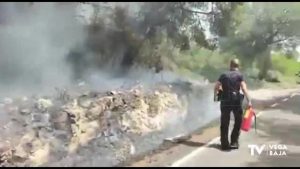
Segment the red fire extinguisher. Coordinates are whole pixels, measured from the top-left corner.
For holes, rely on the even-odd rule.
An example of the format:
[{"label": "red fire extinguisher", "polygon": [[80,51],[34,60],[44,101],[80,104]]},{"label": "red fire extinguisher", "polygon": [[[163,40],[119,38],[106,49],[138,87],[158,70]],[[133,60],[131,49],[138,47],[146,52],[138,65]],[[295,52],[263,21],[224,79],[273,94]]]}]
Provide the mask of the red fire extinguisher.
[{"label": "red fire extinguisher", "polygon": [[255,124],[255,133],[256,131],[256,115],[252,107],[249,107],[244,114],[243,121],[242,120],[241,130],[246,131],[246,132],[250,130],[252,123],[252,119],[254,116]]}]

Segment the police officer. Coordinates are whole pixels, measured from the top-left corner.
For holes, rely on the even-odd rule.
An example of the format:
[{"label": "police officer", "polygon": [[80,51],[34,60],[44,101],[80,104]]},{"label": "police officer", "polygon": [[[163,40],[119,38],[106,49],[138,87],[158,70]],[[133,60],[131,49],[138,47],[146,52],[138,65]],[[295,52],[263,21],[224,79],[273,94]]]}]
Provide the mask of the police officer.
[{"label": "police officer", "polygon": [[[231,148],[239,149],[239,143],[238,141],[240,133],[240,129],[242,121],[243,110],[242,109],[242,105],[244,94],[246,97],[248,102],[248,106],[251,106],[251,101],[248,92],[246,84],[243,78],[243,76],[239,70],[239,59],[232,59],[230,62],[230,69],[228,72],[221,74],[221,75],[215,85],[214,94],[214,101],[220,101],[221,117],[220,135],[221,146],[222,150],[228,150]],[[229,145],[228,136],[228,132],[230,119],[230,115],[231,111],[233,112],[235,121],[234,123],[234,127],[231,134],[231,142]],[[242,88],[243,94],[239,93]]]}]

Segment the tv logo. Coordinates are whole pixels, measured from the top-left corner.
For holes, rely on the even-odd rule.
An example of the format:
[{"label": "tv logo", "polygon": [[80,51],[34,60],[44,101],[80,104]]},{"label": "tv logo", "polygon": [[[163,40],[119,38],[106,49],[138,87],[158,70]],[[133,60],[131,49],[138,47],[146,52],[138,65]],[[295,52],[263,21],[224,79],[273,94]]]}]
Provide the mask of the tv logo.
[{"label": "tv logo", "polygon": [[260,155],[263,151],[265,149],[266,145],[259,146],[257,145],[248,145],[248,148],[250,148],[250,152],[251,156],[254,156],[254,152],[255,150],[258,155]]},{"label": "tv logo", "polygon": [[273,156],[286,156],[287,146],[285,145],[270,145],[266,146],[265,144],[260,146],[256,145],[248,145],[248,148],[250,148],[250,152],[251,156],[254,156],[256,154],[261,155],[264,150],[265,150],[266,154],[266,155]]}]

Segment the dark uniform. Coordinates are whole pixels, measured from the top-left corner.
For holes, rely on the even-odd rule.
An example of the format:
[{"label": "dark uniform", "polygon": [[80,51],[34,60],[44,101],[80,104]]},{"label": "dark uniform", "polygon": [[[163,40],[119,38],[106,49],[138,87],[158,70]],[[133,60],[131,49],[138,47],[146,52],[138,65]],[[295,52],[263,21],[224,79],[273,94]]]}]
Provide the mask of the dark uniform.
[{"label": "dark uniform", "polygon": [[242,121],[242,116],[243,112],[242,107],[243,96],[240,92],[240,87],[241,83],[243,80],[243,75],[237,70],[233,70],[235,71],[230,71],[221,75],[219,79],[219,83],[220,81],[222,85],[222,92],[220,100],[221,102],[221,124],[220,128],[221,134],[221,143],[222,147],[230,146],[229,145],[228,136],[228,132],[230,119],[230,115],[231,111],[233,112],[235,121],[233,131],[232,129],[231,138],[231,143],[238,143],[238,139],[240,134],[240,129]]}]

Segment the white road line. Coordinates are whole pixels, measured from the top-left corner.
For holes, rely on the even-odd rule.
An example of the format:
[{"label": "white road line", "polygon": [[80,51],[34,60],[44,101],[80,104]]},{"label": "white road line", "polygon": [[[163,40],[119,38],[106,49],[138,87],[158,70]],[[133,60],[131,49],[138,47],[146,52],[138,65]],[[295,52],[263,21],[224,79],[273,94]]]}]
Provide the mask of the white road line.
[{"label": "white road line", "polygon": [[284,102],[285,102],[289,99],[287,98],[286,98],[281,101]]},{"label": "white road line", "polygon": [[272,105],[269,107],[274,107],[278,105],[278,103],[276,103]]},{"label": "white road line", "polygon": [[208,146],[216,142],[221,138],[219,137],[217,137],[215,138],[205,145],[193,151],[192,152],[181,159],[172,164],[171,167],[178,167],[183,163],[184,163],[189,159],[196,155],[207,148],[207,146]]},{"label": "white road line", "polygon": [[294,92],[296,93],[292,93],[290,96],[290,98],[295,97],[293,96],[299,95],[299,92]]}]

